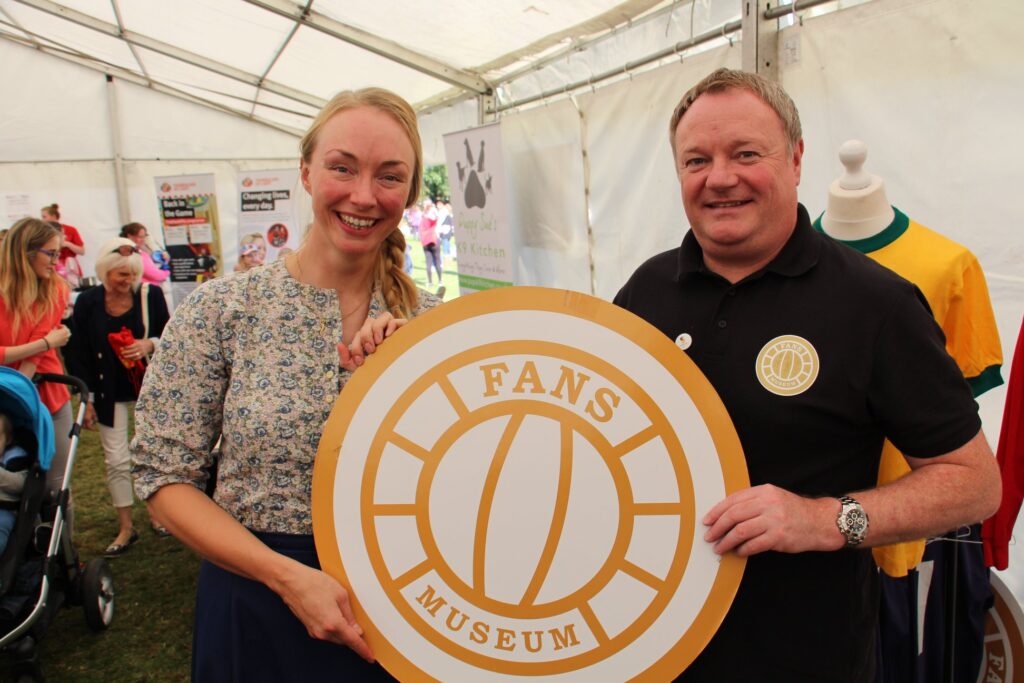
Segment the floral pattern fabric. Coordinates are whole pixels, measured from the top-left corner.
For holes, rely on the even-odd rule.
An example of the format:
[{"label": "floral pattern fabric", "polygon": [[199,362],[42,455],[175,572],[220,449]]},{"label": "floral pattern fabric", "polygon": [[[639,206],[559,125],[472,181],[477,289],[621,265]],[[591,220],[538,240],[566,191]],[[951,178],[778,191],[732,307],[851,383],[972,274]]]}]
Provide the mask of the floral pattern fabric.
[{"label": "floral pattern fabric", "polygon": [[[204,488],[215,442],[222,434],[221,455],[214,500],[245,526],[256,531],[298,534],[312,534],[311,495],[313,464],[321,434],[333,404],[352,373],[340,368],[337,347],[343,337],[337,292],[300,283],[289,274],[282,261],[202,284],[180,305],[166,328],[147,373],[136,408],[136,435],[133,441],[135,489],[143,500],[170,483],[188,483]],[[441,303],[436,296],[421,290],[414,317]],[[368,317],[375,318],[386,310],[379,288],[373,292]]]}]

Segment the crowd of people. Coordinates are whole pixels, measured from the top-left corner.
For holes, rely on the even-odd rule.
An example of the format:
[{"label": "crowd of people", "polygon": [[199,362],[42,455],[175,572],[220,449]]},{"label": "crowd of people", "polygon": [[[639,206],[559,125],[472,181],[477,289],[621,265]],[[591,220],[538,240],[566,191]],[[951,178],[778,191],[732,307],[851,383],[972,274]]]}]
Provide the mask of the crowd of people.
[{"label": "crowd of people", "polygon": [[[167,277],[167,271],[158,267],[146,239],[146,227],[136,222],[122,226],[121,236],[103,244],[94,263],[99,285],[80,288],[71,306],[73,285],[83,283],[77,257],[85,254],[82,237],[74,227],[56,222],[59,215],[56,203],[42,208],[42,219],[22,218],[3,234],[0,244],[0,349],[2,363],[31,377],[36,373],[71,374],[84,380],[88,387],[84,427],[98,430],[105,457],[108,486],[118,522],[118,532],[104,553],[111,558],[125,553],[139,538],[132,524],[131,509],[133,501],[128,432],[129,412],[139,392],[145,367],[170,314],[160,285]],[[39,397],[53,417],[56,450],[47,477],[47,487],[51,496],[61,488],[70,442],[72,415],[69,391],[65,385],[45,382],[38,384]]]},{"label": "crowd of people", "polygon": [[[196,681],[342,678],[361,681],[390,680],[365,641],[345,588],[321,569],[313,541],[310,495],[314,455],[334,398],[376,348],[407,321],[440,304],[439,296],[418,288],[410,276],[406,232],[420,242],[427,260],[427,283],[440,282],[453,224],[447,204],[418,199],[424,167],[414,109],[392,92],[369,88],[337,94],[321,111],[301,141],[301,183],[312,199],[314,220],[300,248],[275,262],[201,284],[169,318],[155,287],[144,289],[145,260],[137,226],[103,246],[97,262],[101,283],[79,297],[69,326],[61,322],[70,288],[58,270],[70,238],[66,227],[26,218],[14,225],[0,244],[0,340],[4,363],[26,372],[61,369],[58,348],[89,384],[87,423],[99,423],[119,530],[107,554],[121,554],[134,543],[125,423],[128,408],[135,399],[134,490],[168,531],[203,557],[196,600],[192,679]],[[907,282],[813,229],[797,198],[804,145],[797,108],[780,86],[755,75],[720,68],[685,94],[670,119],[669,139],[689,227],[678,248],[649,259],[624,285],[614,301],[674,338],[683,330],[694,332],[688,353],[722,397],[742,444],[752,485],[700,513],[714,551],[749,557],[736,599],[717,634],[679,681],[811,680],[872,681],[878,580],[867,547],[935,534],[989,516],[999,503],[999,473],[981,430],[976,406],[921,297]],[[800,397],[770,390],[751,372],[765,339],[797,332],[830,358]],[[882,488],[875,484],[881,445],[887,436],[908,456],[911,474]],[[67,390],[42,385],[39,393],[63,435],[71,425]],[[205,494],[218,441],[220,458],[213,498]],[[256,240],[243,244],[243,257],[260,254]]]}]

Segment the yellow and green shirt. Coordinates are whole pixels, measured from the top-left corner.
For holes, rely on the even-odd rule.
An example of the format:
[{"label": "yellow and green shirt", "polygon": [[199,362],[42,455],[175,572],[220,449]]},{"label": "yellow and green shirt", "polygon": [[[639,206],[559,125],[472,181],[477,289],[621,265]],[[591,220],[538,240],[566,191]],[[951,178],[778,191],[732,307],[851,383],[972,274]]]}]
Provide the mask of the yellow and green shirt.
[{"label": "yellow and green shirt", "polygon": [[[885,230],[867,239],[840,242],[868,256],[916,285],[924,295],[946,337],[946,347],[970,385],[975,397],[1003,383],[1001,375],[1002,353],[995,320],[983,272],[976,258],[968,249],[914,221],[894,207],[895,218]],[[877,563],[889,576],[902,576],[919,563],[924,551],[924,540],[877,547],[872,551]],[[891,482],[910,471],[902,454],[887,440],[883,448],[878,484]],[[820,216],[813,225],[822,232]]]}]

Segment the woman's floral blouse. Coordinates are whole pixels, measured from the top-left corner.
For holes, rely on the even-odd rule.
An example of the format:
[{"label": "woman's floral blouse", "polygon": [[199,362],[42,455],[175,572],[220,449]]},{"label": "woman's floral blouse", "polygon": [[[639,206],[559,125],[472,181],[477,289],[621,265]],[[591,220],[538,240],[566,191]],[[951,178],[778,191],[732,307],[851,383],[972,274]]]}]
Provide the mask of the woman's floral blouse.
[{"label": "woman's floral blouse", "polygon": [[[312,470],[321,432],[335,400],[352,373],[339,368],[337,345],[343,339],[337,292],[300,283],[289,274],[281,260],[271,264],[202,284],[178,307],[166,328],[146,376],[136,409],[136,435],[133,442],[135,489],[144,500],[164,485],[186,482],[204,488],[212,462],[211,451],[219,436],[223,436],[214,500],[244,525],[255,531],[301,534],[312,534],[311,505]],[[421,290],[414,317],[441,303],[437,297]],[[377,317],[385,308],[378,288],[372,295],[369,317]]]}]

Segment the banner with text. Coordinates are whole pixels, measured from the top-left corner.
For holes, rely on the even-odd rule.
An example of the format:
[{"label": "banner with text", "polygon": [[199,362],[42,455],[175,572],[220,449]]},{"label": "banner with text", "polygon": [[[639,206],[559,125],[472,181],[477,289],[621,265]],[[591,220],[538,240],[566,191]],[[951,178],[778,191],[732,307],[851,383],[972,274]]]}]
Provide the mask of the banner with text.
[{"label": "banner with text", "polygon": [[170,256],[171,276],[171,293],[175,303],[181,302],[199,283],[222,274],[221,262],[222,258],[219,231],[219,222],[213,174],[154,177],[160,211],[165,246]]},{"label": "banner with text", "polygon": [[512,269],[513,263],[510,242],[508,218],[508,198],[505,168],[503,158],[500,123],[489,125],[444,136],[444,141],[452,205],[455,218],[455,236],[458,252],[459,288],[463,293],[513,285]]},{"label": "banner with text", "polygon": [[238,230],[238,257],[240,262],[244,254],[251,254],[250,258],[263,262],[270,262],[296,249],[300,239],[298,208],[296,198],[300,191],[298,168],[244,172],[239,179],[240,208]]}]

